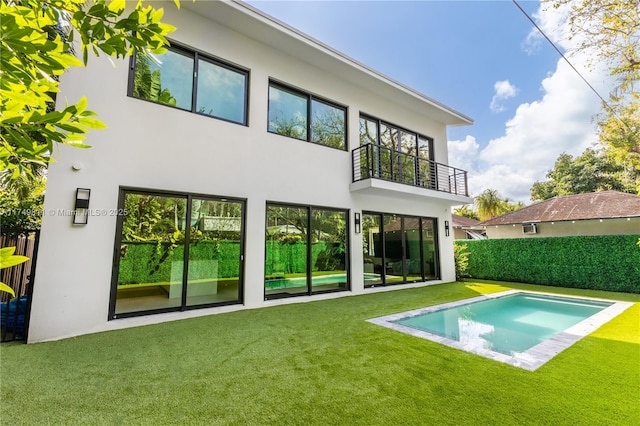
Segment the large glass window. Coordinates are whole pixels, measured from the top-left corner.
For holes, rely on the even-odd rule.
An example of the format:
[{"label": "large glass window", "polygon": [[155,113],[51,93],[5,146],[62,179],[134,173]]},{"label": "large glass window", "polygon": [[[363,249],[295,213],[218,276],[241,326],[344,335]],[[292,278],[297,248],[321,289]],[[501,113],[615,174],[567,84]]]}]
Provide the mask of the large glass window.
[{"label": "large glass window", "polygon": [[186,194],[173,195],[132,190],[122,190],[121,195],[120,210],[123,214],[119,217],[118,226],[119,232],[116,246],[110,314],[111,319],[128,316],[242,302],[242,270],[244,201],[238,200],[218,199],[214,197],[197,197]]},{"label": "large glass window", "polygon": [[363,178],[374,177],[392,181],[431,188],[434,180],[431,164],[433,158],[432,139],[368,116],[360,116],[360,172]]},{"label": "large glass window", "polygon": [[346,150],[346,108],[333,103],[299,91],[271,82],[269,92],[268,131],[274,133],[328,146]]},{"label": "large glass window", "polygon": [[201,53],[178,47],[172,47],[164,53],[152,56],[142,52],[136,54],[130,85],[130,95],[134,97],[237,123],[246,124],[247,97],[248,91],[248,72],[205,56]]},{"label": "large glass window", "polygon": [[364,277],[365,288],[380,285],[388,285],[437,279],[439,275],[437,255],[437,243],[434,231],[436,227],[436,219],[388,214],[364,212],[362,218]]},{"label": "large glass window", "polygon": [[348,253],[347,222],[347,210],[320,208],[308,206],[290,206],[275,204],[268,204],[266,222],[265,299],[343,290],[349,289],[347,268]]}]

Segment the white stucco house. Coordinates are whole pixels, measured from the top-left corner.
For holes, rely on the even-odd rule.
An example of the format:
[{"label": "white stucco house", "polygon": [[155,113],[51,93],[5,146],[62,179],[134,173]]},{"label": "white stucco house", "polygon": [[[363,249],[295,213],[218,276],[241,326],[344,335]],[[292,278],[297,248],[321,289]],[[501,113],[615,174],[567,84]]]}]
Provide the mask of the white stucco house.
[{"label": "white stucco house", "polygon": [[385,76],[241,2],[184,2],[180,11],[166,6],[164,21],[177,27],[170,50],[154,59],[142,56],[112,63],[106,58],[91,59],[88,68],[74,69],[62,76],[58,103],[75,102],[83,95],[109,129],[89,133],[90,150],[61,147],[49,172],[28,335],[29,343],[211,314],[384,291],[454,281],[453,232],[450,228],[451,206],[469,203],[466,172],[448,164],[446,126],[471,125],[472,119]]}]

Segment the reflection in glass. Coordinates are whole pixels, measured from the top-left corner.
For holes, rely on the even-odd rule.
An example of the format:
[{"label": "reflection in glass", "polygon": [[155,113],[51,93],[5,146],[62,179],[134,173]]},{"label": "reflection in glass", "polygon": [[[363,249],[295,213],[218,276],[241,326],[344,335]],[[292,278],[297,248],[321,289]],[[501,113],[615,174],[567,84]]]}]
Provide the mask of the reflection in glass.
[{"label": "reflection in glass", "polygon": [[[386,284],[396,284],[426,280],[437,279],[439,275],[437,255],[437,243],[434,231],[436,227],[436,219],[415,217],[392,214],[370,213],[362,213],[363,269],[365,287]],[[384,232],[379,232],[382,227]]]},{"label": "reflection in glass", "polygon": [[345,110],[314,99],[313,98],[311,105],[312,110],[311,125],[312,136],[310,141],[337,148],[346,149],[345,117]]},{"label": "reflection in glass", "polygon": [[241,261],[241,244],[242,202],[218,201],[199,199],[193,199],[192,203],[187,290],[187,305],[198,305],[234,301],[239,300]]},{"label": "reflection in glass", "polygon": [[137,53],[132,94],[136,97],[188,110],[192,109],[192,97],[194,65],[193,57],[176,50],[171,50],[156,56],[157,62],[144,53]]},{"label": "reflection in glass", "polygon": [[382,284],[382,278],[384,273],[383,260],[383,252],[381,228],[382,219],[380,214],[362,214],[362,226],[363,254],[364,264],[363,266],[365,287],[378,284]]},{"label": "reflection in glass", "polygon": [[307,275],[308,251],[307,247],[308,209],[299,207],[287,207],[268,205],[267,210],[265,277],[265,296],[280,294],[294,294],[307,293]]},{"label": "reflection in glass", "polygon": [[420,219],[415,217],[405,217],[404,220],[405,256],[406,268],[406,281],[418,281],[422,280],[420,234]]},{"label": "reflection in glass", "polygon": [[385,275],[387,284],[399,283],[404,281],[403,247],[402,234],[402,223],[401,216],[393,214],[385,214],[383,223],[384,227],[384,243],[385,265]]},{"label": "reflection in glass", "polygon": [[181,306],[183,261],[184,257],[183,245],[176,241],[184,238],[184,225],[186,218],[186,198],[128,193],[125,196],[124,208],[127,213],[124,219],[122,228],[115,309],[115,314],[175,307]]},{"label": "reflection in glass", "polygon": [[274,133],[304,140],[307,140],[307,97],[290,92],[274,86],[269,86],[269,94],[268,131]]},{"label": "reflection in glass", "polygon": [[380,160],[380,150],[378,142],[378,122],[364,117],[360,117],[360,146],[366,146],[366,148],[360,150],[360,166],[361,178],[364,179],[372,177],[381,177]]},{"label": "reflection in glass", "polygon": [[341,288],[347,288],[347,275],[346,266],[347,260],[346,211],[340,211],[313,209],[312,224],[312,253],[314,260],[312,267],[312,291],[320,291]]},{"label": "reflection in glass", "polygon": [[238,72],[226,67],[201,59],[198,62],[197,91],[196,112],[239,123],[245,123],[246,78],[246,74]]},{"label": "reflection in glass", "polygon": [[439,274],[437,259],[437,247],[435,239],[436,219],[428,218],[422,218],[422,230],[423,252],[423,258],[425,279],[437,279]]}]

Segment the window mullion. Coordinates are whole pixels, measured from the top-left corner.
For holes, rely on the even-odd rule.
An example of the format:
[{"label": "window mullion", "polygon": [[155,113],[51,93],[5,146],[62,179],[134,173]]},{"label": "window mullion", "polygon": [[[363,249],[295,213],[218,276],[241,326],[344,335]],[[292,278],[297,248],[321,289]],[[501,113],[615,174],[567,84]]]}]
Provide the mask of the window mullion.
[{"label": "window mullion", "polygon": [[312,132],[312,108],[313,98],[310,94],[307,97],[307,141],[313,141]]},{"label": "window mullion", "polygon": [[191,111],[196,113],[198,82],[198,77],[197,79],[198,74],[199,64],[199,54],[196,52],[194,52],[194,66],[192,78],[193,79],[192,84],[192,96]]},{"label": "window mullion", "polygon": [[307,207],[307,263],[306,267],[307,277],[307,286],[308,294],[311,295],[312,293],[312,238],[312,221],[313,207]]},{"label": "window mullion", "polygon": [[181,306],[181,310],[185,310],[187,303],[188,280],[189,264],[190,233],[191,224],[192,204],[193,199],[191,195],[187,195],[186,215],[185,219],[184,234],[185,235],[183,253],[183,266],[182,283]]}]

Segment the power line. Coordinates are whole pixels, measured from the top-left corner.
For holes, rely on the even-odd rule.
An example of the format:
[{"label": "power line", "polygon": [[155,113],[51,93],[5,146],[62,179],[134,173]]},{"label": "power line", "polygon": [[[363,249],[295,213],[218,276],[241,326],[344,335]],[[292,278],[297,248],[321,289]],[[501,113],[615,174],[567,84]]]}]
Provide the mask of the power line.
[{"label": "power line", "polygon": [[535,27],[545,38],[558,53],[585,83],[598,97],[609,110],[615,113],[612,107],[608,103],[588,81],[565,56],[559,49],[555,44],[544,32],[538,25],[518,3],[517,0],[512,0],[513,2],[518,8],[528,19]]}]

